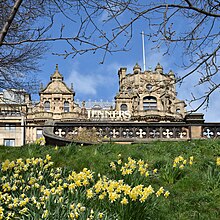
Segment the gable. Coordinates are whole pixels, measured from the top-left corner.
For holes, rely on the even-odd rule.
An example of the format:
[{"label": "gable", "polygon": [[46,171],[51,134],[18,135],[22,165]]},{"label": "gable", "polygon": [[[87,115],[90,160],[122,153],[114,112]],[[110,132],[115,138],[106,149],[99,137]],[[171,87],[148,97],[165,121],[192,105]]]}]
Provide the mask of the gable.
[{"label": "gable", "polygon": [[53,81],[49,83],[46,88],[41,91],[40,94],[51,93],[63,93],[67,94],[67,93],[71,94],[74,92],[72,91],[68,88],[64,82],[60,81]]}]

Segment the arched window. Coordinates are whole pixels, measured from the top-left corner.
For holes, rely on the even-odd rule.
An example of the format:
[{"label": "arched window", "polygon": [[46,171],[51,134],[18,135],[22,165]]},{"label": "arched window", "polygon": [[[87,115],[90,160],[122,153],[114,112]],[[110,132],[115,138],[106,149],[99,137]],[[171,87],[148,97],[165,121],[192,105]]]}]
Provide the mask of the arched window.
[{"label": "arched window", "polygon": [[44,104],[44,110],[48,112],[50,111],[50,102],[49,101],[45,101]]},{"label": "arched window", "polygon": [[64,103],[64,112],[69,112],[69,103],[70,102],[66,101]]},{"label": "arched window", "polygon": [[127,111],[127,109],[128,109],[126,104],[121,104],[120,108],[122,112],[123,111]]},{"label": "arched window", "polygon": [[157,108],[157,101],[155,97],[151,96],[146,96],[148,97],[144,97],[143,100],[143,110],[156,110]]}]

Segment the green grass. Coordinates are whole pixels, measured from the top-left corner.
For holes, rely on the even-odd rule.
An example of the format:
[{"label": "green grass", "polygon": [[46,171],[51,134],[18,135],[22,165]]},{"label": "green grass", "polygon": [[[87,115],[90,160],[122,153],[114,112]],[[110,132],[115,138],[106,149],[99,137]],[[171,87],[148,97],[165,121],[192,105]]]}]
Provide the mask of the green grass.
[{"label": "green grass", "polygon": [[194,157],[194,164],[185,168],[181,176],[172,183],[163,178],[155,179],[153,183],[158,186],[163,186],[170,192],[170,196],[166,199],[161,200],[157,205],[155,212],[150,214],[150,219],[176,219],[180,220],[191,219],[216,219],[220,219],[220,166],[216,167],[216,159],[220,154],[220,140],[197,140],[199,141],[179,142],[154,142],[146,144],[125,145],[111,144],[103,144],[88,146],[69,145],[64,147],[58,147],[57,151],[55,147],[47,146],[39,146],[31,145],[18,148],[0,147],[0,163],[7,159],[12,160],[20,158],[44,157],[48,154],[51,155],[54,166],[63,167],[68,170],[75,170],[79,172],[85,167],[93,171],[98,174],[111,176],[112,174],[109,168],[109,162],[117,160],[118,154],[122,154],[122,159],[125,160],[129,157],[137,160],[142,159],[148,162],[151,167],[156,168],[161,172],[164,172],[165,166],[173,163],[174,158],[180,155],[185,158]]}]

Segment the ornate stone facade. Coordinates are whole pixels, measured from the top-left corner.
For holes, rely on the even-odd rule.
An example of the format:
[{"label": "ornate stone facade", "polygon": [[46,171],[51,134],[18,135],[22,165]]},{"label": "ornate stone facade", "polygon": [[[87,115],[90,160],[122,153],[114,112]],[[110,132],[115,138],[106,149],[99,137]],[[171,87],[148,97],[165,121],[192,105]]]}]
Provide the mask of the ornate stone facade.
[{"label": "ornate stone facade", "polygon": [[183,121],[186,115],[185,102],[176,98],[176,81],[174,73],[171,70],[167,75],[163,71],[163,67],[158,63],[154,71],[150,71],[152,70],[142,72],[140,67],[137,63],[133,69],[133,73],[129,74],[126,74],[127,68],[122,68],[118,71],[119,79],[119,93],[115,96],[116,104],[116,110],[127,110],[131,112],[132,116],[131,120],[146,121],[158,121],[162,122],[177,121]]},{"label": "ornate stone facade", "polygon": [[39,94],[40,96],[40,101],[36,104],[29,107],[26,118],[26,139],[27,143],[34,141],[42,135],[44,125],[47,120],[53,120],[66,121],[75,120],[79,118],[81,114],[82,109],[74,101],[75,91],[74,93],[73,86],[70,88],[65,84],[63,76],[60,73],[58,69],[58,65],[56,65],[55,71],[50,77],[50,81],[45,87],[41,86]]},{"label": "ornate stone facade", "polygon": [[74,102],[75,91],[74,93],[73,86],[72,88],[68,88],[66,84],[64,83],[63,78],[58,69],[58,65],[56,65],[56,69],[54,73],[50,76],[50,81],[44,89],[41,84],[41,89],[39,93],[40,97],[40,102],[31,109],[28,113],[28,119],[37,119],[39,116],[39,114],[42,114],[42,119],[48,115],[48,118],[56,120],[69,119],[77,118],[81,112],[81,108]]},{"label": "ornate stone facade", "polygon": [[[1,116],[0,124],[2,128],[0,139],[0,144],[4,144],[8,141],[10,146],[13,141],[13,145],[21,145],[27,143],[31,143],[43,135],[43,130],[48,121],[58,124],[56,128],[50,128],[51,124],[46,126],[50,130],[48,137],[53,138],[56,136],[62,139],[69,135],[76,135],[80,130],[90,128],[101,138],[107,136],[111,139],[130,139],[134,140],[139,139],[162,138],[190,138],[194,135],[195,137],[199,136],[193,126],[190,127],[186,122],[195,123],[199,123],[204,122],[202,114],[192,117],[186,114],[185,102],[178,99],[175,86],[176,82],[175,76],[172,71],[166,74],[163,72],[163,68],[159,63],[156,67],[154,71],[149,70],[142,72],[140,67],[137,63],[133,69],[133,73],[127,74],[125,68],[120,68],[118,72],[119,78],[119,91],[115,97],[115,107],[110,103],[99,103],[95,102],[91,105],[88,103],[83,102],[81,106],[74,101],[75,94],[73,87],[69,88],[65,83],[62,74],[59,72],[57,64],[55,71],[50,77],[50,81],[44,88],[42,85],[39,93],[41,99],[36,103],[31,102],[30,96],[27,93],[20,96],[22,103],[10,103],[16,111],[16,118],[13,118],[14,115]],[[8,107],[8,103],[1,103],[1,115]],[[8,127],[16,127],[16,132],[6,132]],[[93,115],[97,116],[94,121]],[[63,126],[61,130],[59,123]],[[200,130],[204,128],[200,125]],[[123,119],[129,116],[126,120]],[[55,138],[54,140],[59,141]]]}]

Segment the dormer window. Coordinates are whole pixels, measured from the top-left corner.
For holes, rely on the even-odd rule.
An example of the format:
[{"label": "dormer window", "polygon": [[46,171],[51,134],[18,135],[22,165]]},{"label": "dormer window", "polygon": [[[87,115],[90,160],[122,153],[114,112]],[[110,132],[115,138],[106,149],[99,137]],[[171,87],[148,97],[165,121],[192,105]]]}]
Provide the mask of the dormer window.
[{"label": "dormer window", "polygon": [[70,102],[66,101],[64,103],[64,112],[69,112],[69,103]]},{"label": "dormer window", "polygon": [[44,110],[47,112],[51,111],[50,110],[50,102],[49,101],[45,101],[44,104]]}]

